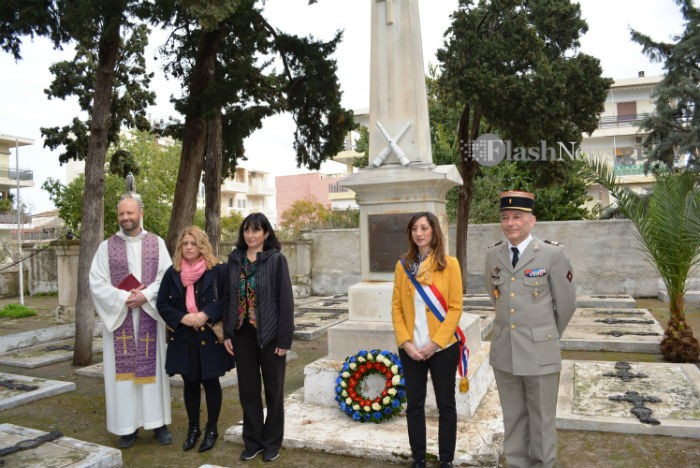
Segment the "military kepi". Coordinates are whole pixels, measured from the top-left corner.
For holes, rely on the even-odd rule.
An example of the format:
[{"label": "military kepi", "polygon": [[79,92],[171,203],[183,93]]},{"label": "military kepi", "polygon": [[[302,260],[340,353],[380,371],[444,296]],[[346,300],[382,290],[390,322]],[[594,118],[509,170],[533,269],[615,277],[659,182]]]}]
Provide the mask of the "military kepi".
[{"label": "military kepi", "polygon": [[531,193],[522,191],[504,191],[500,193],[500,206],[501,210],[506,210],[510,209],[533,212],[535,195]]}]

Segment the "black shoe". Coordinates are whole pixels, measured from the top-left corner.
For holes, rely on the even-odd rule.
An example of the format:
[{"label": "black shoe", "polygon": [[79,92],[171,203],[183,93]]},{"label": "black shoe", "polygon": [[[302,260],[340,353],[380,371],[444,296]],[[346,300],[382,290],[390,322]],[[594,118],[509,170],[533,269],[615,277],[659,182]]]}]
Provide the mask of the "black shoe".
[{"label": "black shoe", "polygon": [[241,454],[239,458],[242,461],[247,461],[253,459],[264,450],[262,448],[258,449],[252,449],[246,448]]},{"label": "black shoe", "polygon": [[187,435],[182,447],[183,451],[187,451],[191,449],[195,446],[197,441],[201,434],[201,432],[198,424],[190,424]]},{"label": "black shoe", "polygon": [[172,435],[167,428],[168,427],[164,425],[154,430],[154,437],[158,442],[159,444],[163,445],[167,445],[172,443]]},{"label": "black shoe", "polygon": [[199,447],[198,452],[202,452],[212,449],[219,435],[216,426],[211,426],[207,425],[204,437],[200,446]]},{"label": "black shoe", "polygon": [[453,464],[452,461],[441,461],[440,464],[440,468],[453,468]]},{"label": "black shoe", "polygon": [[263,461],[266,462],[271,462],[279,458],[279,450],[277,449],[265,449],[263,453]]},{"label": "black shoe", "polygon": [[118,447],[122,449],[125,449],[131,447],[134,443],[138,437],[138,428],[136,431],[131,434],[125,435],[120,436],[118,440]]},{"label": "black shoe", "polygon": [[411,467],[414,468],[426,468],[426,463],[424,459],[420,460],[416,460],[412,463]]}]

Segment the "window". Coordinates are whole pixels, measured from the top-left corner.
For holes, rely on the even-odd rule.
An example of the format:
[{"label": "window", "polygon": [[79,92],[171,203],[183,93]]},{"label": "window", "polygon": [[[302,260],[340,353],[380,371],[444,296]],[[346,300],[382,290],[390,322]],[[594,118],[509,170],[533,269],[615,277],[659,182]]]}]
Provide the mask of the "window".
[{"label": "window", "polygon": [[233,198],[230,198],[229,196],[228,203],[228,207],[231,208],[233,207]]},{"label": "window", "polygon": [[636,102],[621,102],[617,104],[617,121],[632,121],[637,119],[637,115]]}]

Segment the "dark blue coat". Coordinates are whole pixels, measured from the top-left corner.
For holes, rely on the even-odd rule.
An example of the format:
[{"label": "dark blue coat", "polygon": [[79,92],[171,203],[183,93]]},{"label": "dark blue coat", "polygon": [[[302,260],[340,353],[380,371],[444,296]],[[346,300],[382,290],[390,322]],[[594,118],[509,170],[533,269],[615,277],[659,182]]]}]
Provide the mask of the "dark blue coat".
[{"label": "dark blue coat", "polygon": [[[199,367],[202,380],[221,376],[234,367],[233,357],[228,354],[208,325],[196,330],[182,324],[181,320],[187,312],[185,301],[186,288],[182,284],[180,273],[170,267],[165,273],[161,282],[156,305],[158,311],[166,323],[169,333],[165,368],[168,375],[180,374],[186,377],[191,369]],[[208,322],[212,324],[220,320],[228,302],[226,293],[227,281],[227,267],[222,263],[205,272],[195,284],[195,299],[199,310],[205,312],[209,318]],[[190,362],[190,358],[198,353],[200,360],[199,365]],[[194,346],[199,347],[199,353],[195,352],[191,352]]]}]

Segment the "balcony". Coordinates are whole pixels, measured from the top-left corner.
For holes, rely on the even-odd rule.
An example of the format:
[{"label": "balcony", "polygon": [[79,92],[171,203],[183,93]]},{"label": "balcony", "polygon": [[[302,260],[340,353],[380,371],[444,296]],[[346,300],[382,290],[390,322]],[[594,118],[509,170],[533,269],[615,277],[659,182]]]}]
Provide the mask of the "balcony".
[{"label": "balcony", "polygon": [[24,170],[20,169],[19,171],[15,168],[4,167],[0,166],[0,188],[15,188],[17,185],[17,180],[18,178],[20,187],[34,187],[33,170]]},{"label": "balcony", "polygon": [[611,128],[627,126],[637,126],[643,119],[649,115],[649,113],[639,113],[637,114],[600,116],[598,128]]},{"label": "balcony", "polygon": [[250,184],[248,187],[248,193],[247,191],[248,196],[274,196],[274,188],[270,186],[261,184]]},{"label": "balcony", "polygon": [[[17,224],[17,214],[4,213],[0,213],[0,224],[4,224],[15,225]],[[24,214],[20,216],[20,220],[22,224],[31,224],[33,218],[29,215]]]}]

